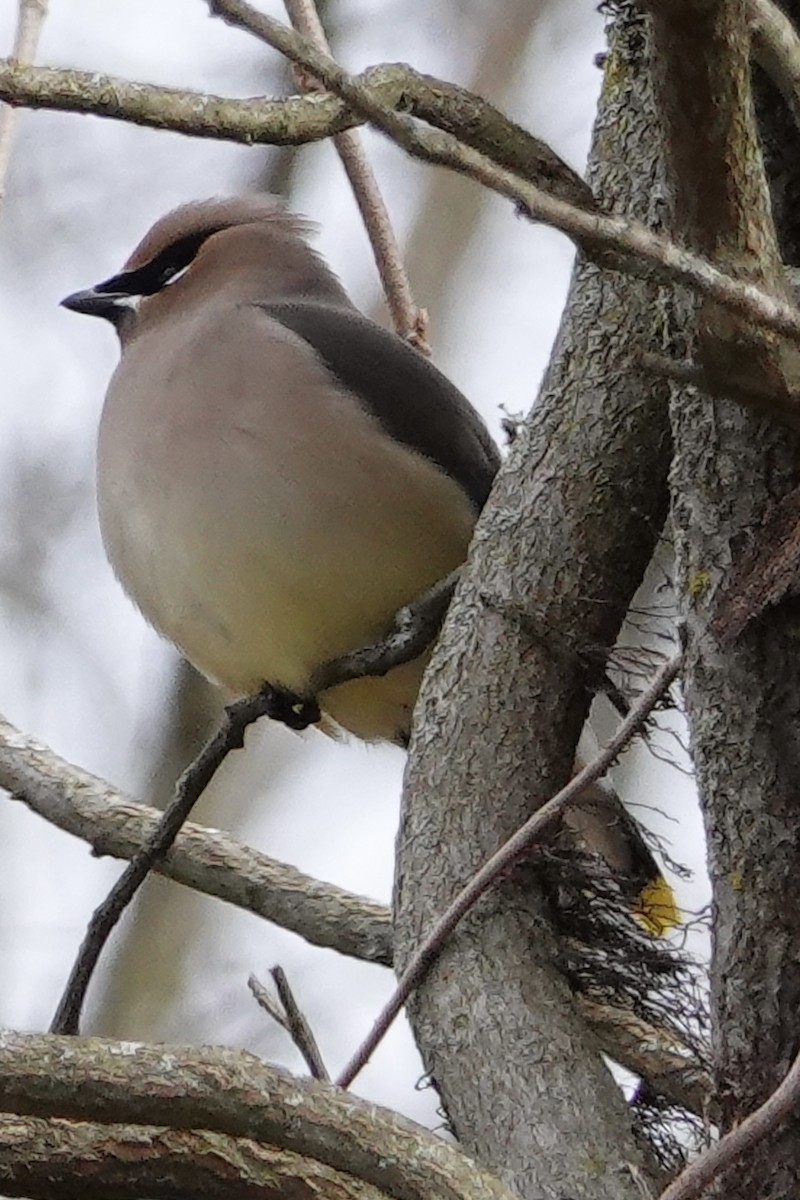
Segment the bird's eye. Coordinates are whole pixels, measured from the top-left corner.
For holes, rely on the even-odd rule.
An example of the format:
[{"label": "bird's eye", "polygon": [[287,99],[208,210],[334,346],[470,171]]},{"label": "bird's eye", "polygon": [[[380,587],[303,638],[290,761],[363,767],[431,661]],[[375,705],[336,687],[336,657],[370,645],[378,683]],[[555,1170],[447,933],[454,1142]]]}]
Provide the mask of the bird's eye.
[{"label": "bird's eye", "polygon": [[185,275],[189,269],[190,263],[181,267],[175,264],[170,264],[163,269],[159,277],[159,284],[161,288],[172,285]]}]

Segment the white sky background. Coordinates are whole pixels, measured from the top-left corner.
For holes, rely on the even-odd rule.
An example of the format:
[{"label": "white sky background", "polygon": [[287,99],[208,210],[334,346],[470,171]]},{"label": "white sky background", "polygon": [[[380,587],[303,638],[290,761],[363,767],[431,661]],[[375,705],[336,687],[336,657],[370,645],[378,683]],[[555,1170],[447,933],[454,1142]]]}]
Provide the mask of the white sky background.
[{"label": "white sky background", "polygon": [[[263,148],[248,149],[66,114],[20,112],[6,204],[0,214],[0,506],[0,711],[68,758],[135,794],[142,794],[172,658],[123,596],[102,556],[93,508],[93,441],[104,389],[118,353],[111,329],[58,308],[61,296],[113,274],[154,219],[182,201],[244,190],[263,164]],[[506,201],[490,199],[480,232],[431,330],[436,360],[499,431],[499,402],[513,411],[529,409],[554,336],[567,285],[571,253],[565,238],[519,221]],[[255,797],[250,818],[231,833],[322,878],[388,901],[403,756],[398,751],[331,744],[315,733],[299,741],[289,733],[291,762],[263,818],[258,812],[259,736],[227,774]],[[208,922],[185,993],[176,1001],[175,1039],[246,1044],[296,1069],[298,1059],[249,998],[245,979],[278,961],[286,968],[334,1072],[365,1033],[392,983],[387,973],[314,948],[256,919],[208,901]],[[0,1025],[46,1028],[87,918],[119,868],[14,804],[0,802]],[[201,0],[53,0],[37,60],[242,97],[263,91],[272,50],[210,18]],[[603,46],[602,20],[586,0],[562,0],[544,8],[510,112],[579,168],[585,160],[600,77],[592,58]],[[407,60],[423,70],[466,84],[475,53],[473,23],[479,0],[339,0],[340,59],[355,71],[375,61]],[[366,239],[330,145],[305,149],[293,206],[321,224],[318,244],[359,304],[368,309],[376,297],[376,277]],[[659,808],[681,816],[680,830],[655,815],[650,822],[671,837],[673,855],[695,867],[701,860],[701,836],[687,781],[651,758],[639,756],[620,776]],[[422,1068],[400,1023],[359,1083],[359,1090],[431,1124],[437,1122],[430,1094],[413,1090]],[[370,134],[367,141],[400,234],[409,228],[427,168],[411,163],[385,140]],[[0,53],[10,53],[17,4],[0,0]],[[696,909],[705,896],[697,883],[682,895]]]}]

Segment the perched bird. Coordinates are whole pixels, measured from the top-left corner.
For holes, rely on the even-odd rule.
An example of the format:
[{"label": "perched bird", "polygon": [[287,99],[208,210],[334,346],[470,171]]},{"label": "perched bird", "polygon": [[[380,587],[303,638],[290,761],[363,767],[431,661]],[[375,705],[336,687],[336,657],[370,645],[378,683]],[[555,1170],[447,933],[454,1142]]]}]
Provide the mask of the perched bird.
[{"label": "perched bird", "polygon": [[[500,463],[498,450],[478,415],[456,388],[424,356],[359,313],[324,260],[306,242],[309,226],[265,196],[187,204],[157,221],[116,276],[62,301],[68,309],[109,319],[120,337],[121,359],[107,390],[98,439],[97,487],[100,524],[106,552],[123,587],[149,621],[204,674],[238,695],[256,693],[266,681],[302,696],[320,664],[385,637],[396,612],[464,561],[474,525]],[[427,654],[380,677],[355,680],[332,688],[318,698],[323,714],[361,739],[406,743]],[[662,877],[634,822],[617,802],[612,818],[600,817],[623,861],[647,855],[647,884]]]}]

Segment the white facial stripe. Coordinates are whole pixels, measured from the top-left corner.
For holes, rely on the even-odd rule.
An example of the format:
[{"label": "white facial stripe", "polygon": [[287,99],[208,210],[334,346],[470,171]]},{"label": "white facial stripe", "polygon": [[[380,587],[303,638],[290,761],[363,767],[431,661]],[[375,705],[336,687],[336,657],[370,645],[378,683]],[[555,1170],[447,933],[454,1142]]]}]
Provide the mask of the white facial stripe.
[{"label": "white facial stripe", "polygon": [[115,298],[114,303],[115,307],[122,308],[126,308],[131,310],[137,312],[142,301],[143,297],[139,295],[126,295]]},{"label": "white facial stripe", "polygon": [[191,266],[191,263],[177,271],[166,280],[162,287],[167,287],[171,286],[181,279],[189,270]]}]

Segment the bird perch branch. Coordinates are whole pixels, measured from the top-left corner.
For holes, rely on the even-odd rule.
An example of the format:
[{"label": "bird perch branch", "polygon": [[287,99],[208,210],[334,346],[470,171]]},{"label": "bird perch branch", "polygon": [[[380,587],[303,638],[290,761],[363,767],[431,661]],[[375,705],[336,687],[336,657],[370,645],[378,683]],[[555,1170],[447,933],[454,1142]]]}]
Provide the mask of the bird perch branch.
[{"label": "bird perch branch", "polygon": [[[386,966],[392,963],[391,913],[385,906],[305,875],[292,866],[274,860],[220,832],[186,822],[167,856],[155,868],[159,873],[200,892],[225,901],[298,934],[312,944],[330,948],[362,960]],[[46,747],[0,717],[0,787],[59,828],[88,842],[96,854],[132,858],[155,828],[162,813],[120,795],[105,782],[65,762]],[[578,998],[604,1052],[648,1081],[656,1092],[700,1115],[704,1112],[711,1083],[689,1050],[676,1046],[673,1038],[624,1011]]]}]

